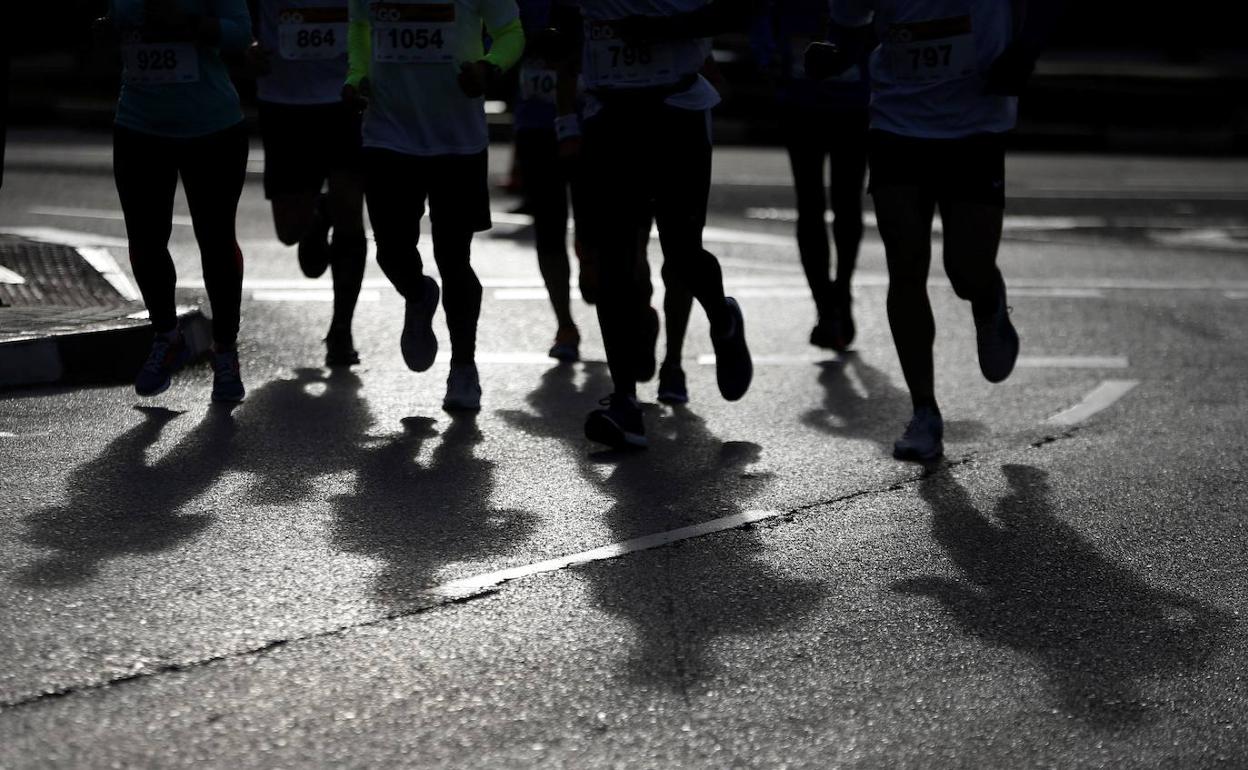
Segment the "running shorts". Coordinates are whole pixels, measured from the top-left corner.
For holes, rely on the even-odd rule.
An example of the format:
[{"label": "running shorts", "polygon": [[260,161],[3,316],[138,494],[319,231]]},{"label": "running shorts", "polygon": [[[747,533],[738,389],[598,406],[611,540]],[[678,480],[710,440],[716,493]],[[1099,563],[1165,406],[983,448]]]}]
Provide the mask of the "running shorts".
[{"label": "running shorts", "polygon": [[876,129],[870,132],[869,143],[870,173],[869,191],[892,186],[917,187],[927,192],[937,200],[947,199],[1004,206],[1005,198],[1004,169],[1005,133],[983,133],[960,138],[942,139],[908,137]]},{"label": "running shorts", "polygon": [[344,104],[289,105],[262,101],[257,105],[265,157],[264,180],[265,197],[271,199],[279,195],[319,192],[332,171],[359,171],[361,139],[359,116]]}]

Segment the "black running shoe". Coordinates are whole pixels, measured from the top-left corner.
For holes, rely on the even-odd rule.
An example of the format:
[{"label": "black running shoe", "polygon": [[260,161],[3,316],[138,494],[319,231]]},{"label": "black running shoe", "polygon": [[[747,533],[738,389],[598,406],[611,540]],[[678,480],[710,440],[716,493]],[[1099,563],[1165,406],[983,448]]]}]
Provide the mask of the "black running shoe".
[{"label": "black running shoe", "polygon": [[318,278],[325,273],[329,265],[331,256],[328,238],[332,223],[328,209],[328,201],[326,195],[322,194],[316,198],[313,223],[309,230],[299,242],[297,248],[298,261],[302,272],[309,278]]},{"label": "black running shoe", "polygon": [[928,407],[921,407],[915,411],[902,436],[894,444],[893,456],[897,459],[924,462],[929,462],[937,459],[943,455],[943,420],[938,410]]},{"label": "black running shoe", "polygon": [[689,399],[687,387],[686,376],[682,368],[677,364],[664,363],[659,370],[659,379],[657,397],[660,402],[670,405],[675,405],[688,403]]},{"label": "black running shoe", "polygon": [[172,375],[184,366],[191,355],[179,330],[175,335],[156,334],[148,356],[136,377],[135,390],[138,396],[152,397],[165,391],[171,384]]},{"label": "black running shoe", "polygon": [[214,379],[211,397],[214,402],[234,403],[241,402],[245,396],[245,390],[241,377],[237,350],[231,350],[220,352],[214,351],[212,355],[212,364],[214,372]]},{"label": "black running shoe", "polygon": [[434,363],[438,347],[437,339],[432,327],[432,319],[437,309],[440,296],[440,287],[431,276],[422,276],[423,290],[419,298],[406,298],[405,319],[400,341],[401,352],[404,360],[409,369],[419,372],[427,371]]},{"label": "black running shoe", "polygon": [[840,347],[833,348],[838,352],[843,352],[851,346],[856,336],[856,326],[853,318],[852,307],[852,297],[846,295],[838,298],[835,302],[834,309],[839,335],[838,343]]},{"label": "black running shoe", "polygon": [[613,394],[599,402],[606,408],[593,410],[588,416],[585,425],[585,434],[590,440],[607,445],[616,449],[640,449],[648,446],[641,409],[635,397],[618,394]]},{"label": "black running shoe", "polygon": [[1020,349],[1020,338],[1010,319],[1004,282],[999,287],[997,305],[993,312],[985,317],[975,319],[978,354],[982,375],[990,382],[997,383],[1004,381],[1011,373],[1015,365]]},{"label": "black running shoe", "polygon": [[734,401],[743,397],[751,384],[753,371],[752,361],[745,337],[743,317],[738,304],[732,297],[725,297],[725,303],[730,314],[731,326],[726,335],[718,336],[712,331],[711,337],[716,356],[716,369],[718,386],[722,396],[727,400]]},{"label": "black running shoe", "polygon": [[837,350],[841,336],[837,327],[835,319],[820,317],[815,327],[812,328],[809,338],[810,344],[822,349]]},{"label": "black running shoe", "polygon": [[330,331],[324,339],[326,347],[325,366],[330,367],[344,367],[359,364],[360,360],[358,353],[353,344],[353,337],[350,329],[340,330],[331,327]]}]

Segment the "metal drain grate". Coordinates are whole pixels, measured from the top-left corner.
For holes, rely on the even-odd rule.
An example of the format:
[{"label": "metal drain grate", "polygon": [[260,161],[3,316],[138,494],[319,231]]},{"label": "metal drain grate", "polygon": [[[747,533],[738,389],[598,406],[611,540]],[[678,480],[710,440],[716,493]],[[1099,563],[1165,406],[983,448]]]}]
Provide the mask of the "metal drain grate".
[{"label": "metal drain grate", "polygon": [[128,304],[124,297],[71,247],[34,241],[12,236],[0,236],[0,267],[22,279],[21,283],[0,280],[0,304],[16,307],[51,306],[84,308],[122,306]]}]

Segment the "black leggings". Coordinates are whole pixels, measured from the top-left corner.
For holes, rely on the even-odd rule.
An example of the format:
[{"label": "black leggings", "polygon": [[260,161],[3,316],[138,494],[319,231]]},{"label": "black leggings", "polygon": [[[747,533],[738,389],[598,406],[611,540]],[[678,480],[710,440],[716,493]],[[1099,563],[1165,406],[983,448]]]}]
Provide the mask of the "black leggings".
[{"label": "black leggings", "polygon": [[452,364],[471,364],[475,358],[475,341],[483,289],[470,263],[471,244],[474,233],[490,227],[487,154],[432,156],[414,156],[369,146],[363,150],[366,201],[376,243],[378,264],[399,293],[409,298],[411,292],[422,291],[423,261],[417,247],[420,236],[420,224],[427,202],[430,212],[434,258],[442,280],[442,302],[445,309],[452,350]]},{"label": "black leggings", "polygon": [[534,219],[534,231],[539,268],[561,326],[573,325],[569,310],[571,269],[567,247],[568,197],[569,176],[559,156],[557,139],[554,130],[537,128],[517,131],[515,141],[517,163],[525,186],[525,199]]},{"label": "black leggings", "polygon": [[721,269],[717,259],[703,248],[702,237],[710,185],[711,151],[707,111],[689,111],[657,103],[608,103],[599,113],[585,122],[581,172],[585,181],[586,232],[581,236],[599,253],[601,289],[597,308],[615,393],[635,394],[634,355],[637,337],[647,326],[646,306],[635,299],[642,293],[637,267],[637,236],[652,211],[657,224],[665,261],[664,276],[669,285],[683,286],[703,307],[716,331],[729,322],[726,311]]},{"label": "black leggings", "polygon": [[[820,316],[827,317],[831,310],[829,299],[847,299],[863,233],[863,194],[867,163],[868,116],[866,110],[835,113],[790,108],[782,113],[786,143],[793,175],[797,206],[797,240],[802,265]],[[836,249],[836,282],[830,278],[831,257],[825,217],[829,202],[833,216],[832,231]],[[824,191],[825,178],[824,167],[831,159],[826,198]]]},{"label": "black leggings", "polygon": [[235,219],[246,171],[248,140],[244,123],[222,131],[189,139],[155,136],[116,126],[114,132],[114,177],[126,223],[131,265],[155,330],[162,333],[176,328],[176,268],[167,247],[172,228],[174,198],[179,175],[182,180],[200,253],[206,289],[212,308],[214,341],[220,350],[233,347],[239,331],[243,268],[242,254],[236,242]]}]

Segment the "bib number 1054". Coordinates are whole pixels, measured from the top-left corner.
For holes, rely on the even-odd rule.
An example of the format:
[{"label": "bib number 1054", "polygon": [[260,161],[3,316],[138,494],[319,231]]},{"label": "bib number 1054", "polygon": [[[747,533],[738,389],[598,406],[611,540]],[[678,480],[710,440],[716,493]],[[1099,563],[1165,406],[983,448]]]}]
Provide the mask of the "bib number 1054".
[{"label": "bib number 1054", "polygon": [[378,3],[372,6],[373,44],[373,58],[376,62],[427,64],[453,63],[455,59],[455,6],[451,4],[405,3]]}]

